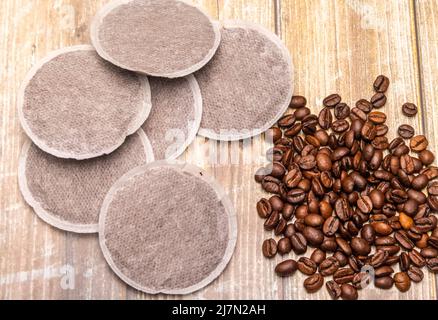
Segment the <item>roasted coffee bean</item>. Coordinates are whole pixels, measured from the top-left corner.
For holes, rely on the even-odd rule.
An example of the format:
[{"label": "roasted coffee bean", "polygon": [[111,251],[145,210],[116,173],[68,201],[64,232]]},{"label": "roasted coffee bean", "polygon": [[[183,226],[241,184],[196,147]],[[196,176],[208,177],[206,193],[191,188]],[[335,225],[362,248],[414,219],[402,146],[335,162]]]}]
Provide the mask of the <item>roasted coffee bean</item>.
[{"label": "roasted coffee bean", "polygon": [[335,107],[337,105],[341,102],[341,97],[337,94],[332,94],[328,96],[323,100],[324,107],[325,106],[331,108]]},{"label": "roasted coffee bean", "polygon": [[373,203],[370,197],[365,195],[366,196],[359,196],[359,198],[357,201],[357,206],[361,212],[365,213],[366,214],[371,212],[373,208]]},{"label": "roasted coffee bean", "polygon": [[[389,131],[389,127],[387,125],[383,124],[380,124],[376,125],[376,135],[379,137],[385,136],[388,132]],[[389,144],[388,145],[389,147]]]},{"label": "roasted coffee bean", "polygon": [[368,120],[374,123],[375,124],[381,124],[385,123],[386,119],[386,114],[382,112],[378,111],[372,111],[368,116]]},{"label": "roasted coffee bean", "polygon": [[408,215],[402,212],[401,212],[399,216],[399,220],[401,225],[403,228],[403,229],[408,230],[414,226],[414,222],[412,218]]},{"label": "roasted coffee bean", "polygon": [[428,150],[424,150],[419,153],[419,158],[422,163],[427,166],[428,165],[432,164],[434,162],[435,158],[434,154],[430,151]]},{"label": "roasted coffee bean", "polygon": [[424,277],[424,274],[421,269],[415,266],[411,266],[408,270],[407,273],[409,277],[412,281],[417,283],[422,281]]},{"label": "roasted coffee bean", "polygon": [[371,141],[375,139],[377,135],[377,132],[375,126],[372,122],[368,121],[366,121],[363,126],[361,132],[363,139],[365,139],[367,141]]},{"label": "roasted coffee bean", "polygon": [[345,198],[339,198],[335,203],[335,212],[341,221],[346,221],[351,217],[351,213],[350,210],[351,210],[350,206]]},{"label": "roasted coffee bean", "polygon": [[288,253],[292,250],[291,242],[289,238],[283,238],[278,241],[278,253],[282,255],[284,255]]},{"label": "roasted coffee bean", "polygon": [[408,195],[404,190],[400,189],[395,189],[390,192],[390,198],[394,203],[399,204],[405,203],[408,199]]},{"label": "roasted coffee bean", "polygon": [[263,198],[257,203],[257,211],[258,213],[261,218],[267,218],[272,212],[272,207],[270,203],[267,199]]},{"label": "roasted coffee bean", "polygon": [[438,196],[438,183],[436,182],[432,182],[434,183],[429,184],[427,188],[428,194],[432,196]]},{"label": "roasted coffee bean", "polygon": [[333,256],[339,262],[339,266],[342,267],[346,266],[348,263],[348,259],[345,254],[340,251],[336,251]]},{"label": "roasted coffee bean", "polygon": [[296,120],[295,116],[292,114],[284,115],[284,116],[278,120],[278,126],[283,128],[287,128],[290,127],[295,124]]},{"label": "roasted coffee bean", "polygon": [[336,217],[332,216],[325,220],[325,221],[323,225],[323,233],[327,236],[334,236],[337,231],[339,227],[340,223],[339,219]]},{"label": "roasted coffee bean", "polygon": [[304,235],[308,243],[313,246],[318,246],[323,242],[324,238],[324,234],[320,230],[313,227],[305,227],[303,231],[303,235]]},{"label": "roasted coffee bean", "polygon": [[314,261],[310,259],[305,257],[301,257],[298,261],[298,268],[303,274],[310,275],[314,274],[317,270],[317,265]]},{"label": "roasted coffee bean", "polygon": [[352,249],[350,245],[347,240],[344,239],[340,237],[336,237],[336,242],[338,246],[338,247],[346,256],[350,256],[352,253]]},{"label": "roasted coffee bean", "polygon": [[275,240],[271,238],[264,241],[262,247],[262,251],[263,255],[267,258],[272,258],[276,255],[277,251],[277,244]]},{"label": "roasted coffee bean", "polygon": [[375,229],[369,224],[365,224],[361,230],[361,237],[365,240],[370,244],[373,244],[375,240],[376,236],[376,234]]},{"label": "roasted coffee bean", "polygon": [[282,211],[284,204],[280,197],[276,195],[273,195],[269,200],[269,204],[270,202],[273,211]]},{"label": "roasted coffee bean", "polygon": [[379,75],[374,82],[373,87],[375,91],[381,93],[385,93],[387,90],[389,86],[390,81],[389,80],[386,76],[382,75]]},{"label": "roasted coffee bean", "polygon": [[265,134],[266,140],[269,141],[273,141],[274,143],[277,141],[282,137],[282,133],[281,129],[280,129],[276,127],[273,127],[269,129],[268,130]]},{"label": "roasted coffee bean", "polygon": [[376,93],[371,99],[370,101],[372,104],[374,108],[380,108],[384,106],[386,104],[387,98],[383,93]]},{"label": "roasted coffee bean", "polygon": [[326,259],[319,265],[319,271],[322,276],[326,276],[333,275],[339,268],[339,263],[337,259],[333,257],[330,257]]},{"label": "roasted coffee bean", "polygon": [[391,289],[394,283],[393,277],[387,276],[385,277],[376,278],[374,282],[375,286],[378,288],[388,290],[386,289]]},{"label": "roasted coffee bean", "polygon": [[333,274],[333,278],[336,283],[341,284],[350,282],[353,280],[355,272],[350,268],[340,268]]},{"label": "roasted coffee bean", "polygon": [[338,119],[346,119],[350,114],[350,108],[347,104],[343,103],[339,103],[335,108],[334,111],[335,117]]},{"label": "roasted coffee bean", "polygon": [[349,124],[345,119],[341,119],[333,122],[331,126],[333,131],[337,133],[341,133],[347,131],[349,128]]},{"label": "roasted coffee bean", "polygon": [[372,222],[371,224],[375,231],[377,235],[381,236],[385,236],[391,234],[393,231],[392,227],[387,223],[380,221],[378,222]]},{"label": "roasted coffee bean", "polygon": [[301,131],[303,126],[302,125],[301,123],[295,123],[294,125],[289,128],[285,131],[284,130],[284,135],[287,137],[291,138],[297,135]]},{"label": "roasted coffee bean", "polygon": [[307,250],[307,243],[306,239],[302,233],[298,232],[297,232],[291,236],[290,239],[293,251],[297,254],[304,254]]},{"label": "roasted coffee bean", "polygon": [[291,238],[292,235],[296,233],[296,230],[294,224],[290,223],[292,224],[288,224],[285,229],[283,233],[284,236],[290,238]]},{"label": "roasted coffee bean", "polygon": [[372,279],[371,274],[367,272],[360,272],[358,271],[353,278],[352,282],[355,288],[359,289],[363,289],[367,287],[370,283]]},{"label": "roasted coffee bean", "polygon": [[[387,137],[382,136],[378,136],[372,141],[372,143],[373,147],[378,150],[383,150],[387,149],[389,145]],[[377,135],[377,133],[375,134]],[[377,132],[377,129],[376,130]]]},{"label": "roasted coffee bean", "polygon": [[427,261],[427,266],[430,272],[437,273],[438,273],[438,258],[432,258]]},{"label": "roasted coffee bean", "polygon": [[431,247],[427,247],[422,249],[421,249],[420,253],[424,258],[429,259],[438,257],[438,249],[436,249]]},{"label": "roasted coffee bean", "polygon": [[420,152],[426,149],[428,145],[428,141],[426,137],[423,135],[418,135],[410,139],[410,147],[412,151],[416,152]]},{"label": "roasted coffee bean", "polygon": [[297,109],[306,106],[307,102],[306,98],[302,96],[293,96],[290,103],[289,107],[293,109]]},{"label": "roasted coffee bean", "polygon": [[282,218],[280,218],[279,223],[277,225],[274,230],[274,234],[277,236],[279,236],[283,234],[286,228],[287,224],[286,220]]},{"label": "roasted coffee bean", "polygon": [[294,204],[302,203],[306,197],[306,193],[304,190],[297,188],[296,188],[287,192],[286,197],[286,199],[289,203]]},{"label": "roasted coffee bean", "polygon": [[320,246],[321,250],[323,250],[327,252],[334,252],[337,248],[337,244],[334,238],[332,237],[326,237],[323,242]]},{"label": "roasted coffee bean", "polygon": [[370,265],[375,268],[376,268],[384,264],[389,255],[387,251],[381,250],[377,250],[375,254],[373,255],[372,256],[370,260]]},{"label": "roasted coffee bean", "polygon": [[272,193],[279,193],[280,189],[280,180],[271,176],[267,176],[263,178],[262,185],[263,189],[267,192]]},{"label": "roasted coffee bean", "polygon": [[404,231],[397,231],[396,233],[395,231],[394,237],[398,243],[403,249],[408,250],[408,251],[413,249],[414,248],[414,244],[409,238],[406,232]]},{"label": "roasted coffee bean", "polygon": [[401,292],[405,292],[409,290],[411,285],[411,280],[407,273],[405,272],[399,272],[394,275],[394,279],[395,285]]},{"label": "roasted coffee bean", "polygon": [[304,280],[304,284],[303,282],[304,287],[308,293],[314,293],[321,289],[324,283],[324,279],[322,275],[318,273],[317,273],[313,275],[312,275]]},{"label": "roasted coffee bean", "polygon": [[292,259],[289,259],[279,263],[275,268],[275,271],[279,276],[284,277],[290,276],[294,274],[298,268],[298,265],[296,261]]},{"label": "roasted coffee bean", "polygon": [[402,110],[403,114],[409,117],[412,117],[416,115],[418,111],[418,109],[416,105],[412,103],[405,103],[404,105],[403,103]]},{"label": "roasted coffee bean", "polygon": [[408,253],[409,255],[410,260],[413,265],[420,268],[424,267],[426,265],[426,261],[417,250],[414,249]]},{"label": "roasted coffee bean", "polygon": [[399,266],[401,271],[408,271],[410,267],[411,263],[410,264],[410,259],[408,253],[404,252],[403,251],[400,255]]},{"label": "roasted coffee bean", "polygon": [[278,211],[273,211],[265,221],[264,226],[265,230],[269,231],[274,230],[278,223],[279,223],[280,217]]},{"label": "roasted coffee bean", "polygon": [[310,258],[316,265],[320,265],[319,264],[326,259],[326,253],[320,249],[318,249],[318,248],[314,250],[311,255]]},{"label": "roasted coffee bean", "polygon": [[293,168],[284,176],[283,181],[288,188],[296,188],[302,179],[303,178],[301,172],[299,168]]},{"label": "roasted coffee bean", "polygon": [[420,174],[418,175],[412,179],[411,185],[413,189],[417,190],[421,190],[425,188],[427,185],[429,181],[429,180],[425,174]]},{"label": "roasted coffee bean", "polygon": [[394,274],[394,269],[389,266],[382,266],[375,269],[375,277],[381,277],[390,276],[393,272]]},{"label": "roasted coffee bean", "polygon": [[375,240],[374,244],[377,246],[386,246],[395,245],[396,243],[396,239],[390,236],[382,236],[384,237],[379,237]]},{"label": "roasted coffee bean", "polygon": [[399,136],[405,139],[409,139],[413,137],[415,133],[415,131],[413,127],[409,125],[405,124],[399,126],[398,131]]},{"label": "roasted coffee bean", "polygon": [[438,249],[438,236],[436,236],[433,234],[428,238],[427,243],[428,245],[436,249]]},{"label": "roasted coffee bean", "polygon": [[296,109],[293,114],[297,121],[298,120],[302,120],[311,113],[310,109],[306,107],[302,107],[297,109]]},{"label": "roasted coffee bean", "polygon": [[[326,288],[328,292],[332,299],[336,300],[340,297],[342,292],[341,288],[335,281],[331,280],[331,281],[326,282]],[[347,289],[346,291],[348,291]]]},{"label": "roasted coffee bean", "polygon": [[358,298],[358,294],[357,290],[353,285],[346,283],[345,283],[341,285],[341,298],[344,300],[357,300]]},{"label": "roasted coffee bean", "polygon": [[351,241],[351,246],[353,253],[353,254],[363,256],[365,256],[369,254],[371,250],[370,244],[364,239],[358,237],[354,237]]},{"label": "roasted coffee bean", "polygon": [[303,156],[300,160],[298,164],[299,164],[300,168],[304,170],[308,170],[313,169],[316,165],[316,160],[314,156],[312,155],[306,155],[308,156]]}]

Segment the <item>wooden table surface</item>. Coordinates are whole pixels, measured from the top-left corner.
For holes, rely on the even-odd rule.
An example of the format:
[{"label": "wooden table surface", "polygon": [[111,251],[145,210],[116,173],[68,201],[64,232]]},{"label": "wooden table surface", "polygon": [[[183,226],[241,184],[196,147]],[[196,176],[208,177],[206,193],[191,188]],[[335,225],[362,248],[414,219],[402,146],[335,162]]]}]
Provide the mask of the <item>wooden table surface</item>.
[{"label": "wooden table surface", "polygon": [[[90,42],[89,29],[91,18],[107,0],[1,0],[0,6],[0,299],[162,299],[177,298],[214,299],[328,299],[325,289],[314,295],[307,295],[302,287],[303,276],[281,279],[274,275],[273,269],[277,260],[267,261],[261,254],[261,243],[269,234],[265,232],[255,210],[256,201],[264,195],[252,178],[258,164],[247,160],[247,155],[265,150],[264,145],[258,137],[250,144],[220,144],[198,137],[182,158],[205,168],[221,182],[229,194],[237,210],[239,232],[236,250],[226,271],[207,288],[183,297],[145,295],[128,287],[115,276],[107,266],[100,251],[96,235],[77,235],[57,230],[42,222],[24,202],[17,185],[17,162],[21,147],[27,138],[19,124],[16,106],[17,88],[32,65],[51,51],[62,47]],[[294,59],[295,93],[306,96],[313,111],[320,109],[322,99],[330,93],[339,92],[345,101],[352,104],[360,98],[368,98],[372,95],[371,85],[376,75],[383,73],[392,80],[385,109],[388,116],[389,134],[392,138],[399,124],[408,123],[429,137],[431,150],[437,153],[438,133],[438,46],[438,2],[433,0],[199,0],[193,2],[205,8],[212,17],[220,20],[240,19],[259,23],[277,33],[287,45]],[[369,288],[360,292],[360,298],[381,299],[437,299],[437,278],[426,272],[425,280],[403,295],[395,289],[386,291]],[[407,101],[415,102],[421,109],[417,117],[408,119],[401,115],[401,104]],[[238,159],[223,157],[229,146],[238,150]],[[214,146],[223,152],[215,165],[211,162]]]}]

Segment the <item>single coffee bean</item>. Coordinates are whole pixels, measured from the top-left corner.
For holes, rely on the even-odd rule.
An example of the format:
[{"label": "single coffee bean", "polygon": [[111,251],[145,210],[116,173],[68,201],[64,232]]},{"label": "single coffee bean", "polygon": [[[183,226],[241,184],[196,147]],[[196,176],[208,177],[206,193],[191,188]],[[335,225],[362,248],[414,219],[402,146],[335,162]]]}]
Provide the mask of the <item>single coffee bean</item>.
[{"label": "single coffee bean", "polygon": [[332,299],[336,300],[340,297],[342,292],[341,288],[335,281],[331,280],[327,282],[326,283],[326,288],[328,292]]},{"label": "single coffee bean", "polygon": [[372,222],[371,224],[375,231],[377,235],[381,236],[385,236],[391,234],[393,231],[392,227],[388,224],[384,222],[380,221],[378,222]]},{"label": "single coffee bean", "polygon": [[296,233],[296,230],[294,224],[290,223],[289,225],[288,223],[283,233],[284,236],[290,238],[291,238],[292,235]]},{"label": "single coffee bean", "polygon": [[413,249],[414,248],[414,244],[409,238],[406,232],[407,231],[401,230],[403,231],[399,231],[395,232],[394,237],[398,243],[403,249],[408,250],[408,251]]},{"label": "single coffee bean", "polygon": [[333,257],[330,257],[325,260],[319,265],[319,271],[322,276],[326,276],[333,275],[339,268],[339,263],[337,259]]},{"label": "single coffee bean", "polygon": [[433,234],[428,238],[427,243],[428,245],[436,249],[438,249],[438,236],[436,236]]},{"label": "single coffee bean", "polygon": [[263,178],[262,185],[263,189],[267,192],[272,193],[279,193],[280,189],[280,180],[271,176],[267,176]]},{"label": "single coffee bean", "polygon": [[376,268],[384,264],[389,255],[387,251],[381,250],[377,250],[375,254],[373,255],[372,256],[370,260],[370,265],[375,268]]},{"label": "single coffee bean", "polygon": [[284,116],[278,120],[278,126],[283,128],[287,128],[290,127],[295,124],[296,120],[295,116],[292,114],[284,115]]},{"label": "single coffee bean", "polygon": [[408,269],[407,273],[409,277],[413,282],[417,283],[422,281],[424,277],[424,274],[421,269],[415,266],[410,266],[409,271]]},{"label": "single coffee bean", "polygon": [[307,102],[306,98],[302,96],[293,96],[291,100],[291,102],[289,106],[292,109],[296,109],[301,108],[306,106]]},{"label": "single coffee bean", "polygon": [[429,259],[438,257],[438,249],[436,249],[431,247],[427,247],[422,249],[421,249],[420,253],[424,258]]},{"label": "single coffee bean", "polygon": [[297,135],[302,130],[303,126],[301,123],[295,123],[295,124],[286,130],[284,131],[284,135],[289,138],[291,138]]},{"label": "single coffee bean", "polygon": [[318,249],[318,248],[314,250],[311,255],[310,258],[316,265],[320,265],[319,264],[326,259],[326,253],[320,249]]},{"label": "single coffee bean", "polygon": [[279,236],[283,234],[286,229],[287,225],[287,221],[285,219],[281,218],[280,219],[277,225],[274,230],[274,234],[277,236]]},{"label": "single coffee bean", "polygon": [[345,283],[341,285],[341,298],[344,300],[357,300],[358,298],[358,293],[356,288],[350,284],[346,283]]},{"label": "single coffee bean", "polygon": [[389,80],[386,76],[382,75],[379,75],[374,82],[373,87],[375,91],[381,93],[385,93],[387,90],[389,86],[390,81]]},{"label": "single coffee bean", "polygon": [[370,253],[371,249],[370,245],[365,239],[357,237],[353,237],[351,241],[351,247],[354,255],[366,256]]},{"label": "single coffee bean", "polygon": [[313,275],[312,275],[304,280],[304,287],[308,293],[314,293],[321,289],[324,283],[324,279],[322,275],[318,273],[317,273]]},{"label": "single coffee bean", "polygon": [[307,227],[304,228],[303,233],[308,243],[313,246],[318,246],[322,243],[324,239],[324,234],[320,231],[322,230],[316,229],[317,228],[307,226]]},{"label": "single coffee bean", "polygon": [[323,100],[324,107],[325,106],[331,108],[333,108],[341,102],[341,97],[337,94],[331,94]]},{"label": "single coffee bean", "polygon": [[417,250],[414,249],[408,253],[409,255],[410,260],[413,265],[420,268],[424,267],[426,265],[426,261]]},{"label": "single coffee bean", "polygon": [[412,151],[416,152],[420,152],[426,149],[428,145],[428,141],[426,137],[423,135],[418,135],[410,139],[410,147]]},{"label": "single coffee bean", "polygon": [[268,239],[264,241],[262,247],[262,251],[263,255],[267,258],[272,258],[276,255],[277,251],[277,244],[275,240],[273,239]]},{"label": "single coffee bean", "polygon": [[283,181],[288,188],[296,188],[302,179],[303,178],[301,172],[299,168],[295,167],[294,167],[284,176]]},{"label": "single coffee bean", "polygon": [[351,214],[350,210],[351,210],[350,206],[348,202],[345,198],[339,198],[335,203],[335,212],[338,217],[341,221],[346,221],[351,218]]},{"label": "single coffee bean", "polygon": [[298,261],[298,268],[303,274],[310,275],[314,274],[317,270],[317,265],[314,261],[310,259],[305,257],[301,257]]},{"label": "single coffee bean", "polygon": [[374,95],[373,96],[370,101],[372,104],[374,108],[380,108],[384,106],[386,104],[387,98],[385,95],[386,94],[380,93],[379,92]]},{"label": "single coffee bean", "polygon": [[410,267],[410,259],[408,253],[404,252],[402,252],[400,256],[399,264],[401,272],[402,271],[408,271]]},{"label": "single coffee bean", "polygon": [[304,254],[307,250],[307,243],[306,239],[302,233],[298,232],[297,232],[291,236],[290,239],[293,251],[297,254]]},{"label": "single coffee bean", "polygon": [[428,150],[424,150],[419,153],[419,158],[422,163],[426,166],[431,164],[434,162],[435,158],[434,154],[430,151]]},{"label": "single coffee bean", "polygon": [[272,207],[270,203],[267,199],[263,198],[257,203],[257,209],[258,215],[262,218],[267,218],[272,212]]},{"label": "single coffee bean", "polygon": [[325,221],[323,225],[323,233],[327,236],[334,236],[337,231],[339,227],[340,223],[339,219],[336,217],[332,216],[325,220]]},{"label": "single coffee bean", "polygon": [[360,211],[366,214],[367,214],[371,212],[373,208],[373,204],[372,199],[368,196],[363,196],[361,195],[357,201],[357,206]]},{"label": "single coffee bean", "polygon": [[363,126],[361,132],[362,137],[367,141],[371,141],[375,139],[377,135],[376,127],[375,126],[372,122],[368,121],[366,121]]},{"label": "single coffee bean", "polygon": [[394,283],[393,277],[387,276],[385,277],[376,278],[374,282],[375,286],[378,288],[388,290],[386,289],[391,289]]},{"label": "single coffee bean", "polygon": [[349,128],[349,124],[345,119],[341,119],[333,122],[331,128],[332,126],[332,130],[337,133],[341,133],[347,131]]},{"label": "single coffee bean", "polygon": [[429,184],[427,188],[427,192],[428,190],[429,195],[434,196],[438,196],[438,182],[432,182],[434,183]]},{"label": "single coffee bean", "polygon": [[405,139],[409,139],[413,137],[415,133],[415,131],[413,127],[409,125],[405,124],[399,126],[398,131],[399,136]]},{"label": "single coffee bean", "polygon": [[344,239],[340,237],[336,237],[336,242],[338,246],[338,247],[346,256],[350,256],[352,253],[352,249],[350,245],[347,240]]},{"label": "single coffee bean", "polygon": [[376,238],[376,233],[374,229],[370,224],[365,224],[361,230],[361,237],[365,240],[370,244],[373,244]]},{"label": "single coffee bean", "polygon": [[394,280],[396,288],[402,292],[405,292],[409,290],[411,285],[411,280],[406,272],[399,272],[394,275]]},{"label": "single coffee bean", "polygon": [[370,273],[366,272],[360,272],[358,271],[353,278],[352,282],[355,288],[359,289],[363,289],[367,287],[371,282],[372,278]]},{"label": "single coffee bean", "polygon": [[375,269],[375,277],[381,277],[390,276],[393,272],[394,274],[394,269],[392,267],[385,265],[386,266],[382,266]]},{"label": "single coffee bean", "polygon": [[330,156],[324,153],[318,153],[316,157],[316,162],[317,166],[320,171],[327,171],[331,170],[332,166],[332,161]]},{"label": "single coffee bean", "polygon": [[331,112],[329,108],[323,108],[320,112],[318,118],[318,122],[321,128],[326,130],[330,128],[332,124],[333,118]]},{"label": "single coffee bean", "polygon": [[379,237],[376,239],[374,244],[377,246],[389,246],[394,245],[398,242],[393,237],[389,236],[381,236],[383,237]]},{"label": "single coffee bean", "polygon": [[269,231],[274,230],[278,223],[279,223],[280,217],[278,211],[273,211],[269,217],[265,220],[264,226],[265,230]]},{"label": "single coffee bean", "polygon": [[412,117],[416,115],[418,111],[418,109],[416,105],[412,103],[405,103],[404,105],[403,103],[402,110],[403,114],[409,117]]},{"label": "single coffee bean", "polygon": [[366,113],[370,113],[373,108],[373,105],[368,101],[364,99],[363,99],[356,101],[356,108],[360,109],[361,110]]},{"label": "single coffee bean", "polygon": [[418,191],[424,189],[428,184],[429,180],[425,174],[420,174],[418,175],[412,179],[411,184],[412,188]]},{"label": "single coffee bean", "polygon": [[335,108],[334,111],[335,117],[338,119],[346,119],[350,114],[350,108],[347,104],[343,103],[339,103]]},{"label": "single coffee bean", "polygon": [[292,250],[292,247],[291,242],[289,238],[283,238],[278,241],[278,253],[282,255],[284,255],[288,253]]},{"label": "single coffee bean", "polygon": [[389,127],[387,125],[383,124],[380,124],[376,125],[376,135],[379,137],[384,136],[388,133],[389,129]]},{"label": "single coffee bean", "polygon": [[374,123],[375,124],[381,124],[385,123],[386,119],[387,118],[385,113],[378,111],[372,111],[368,116],[368,120]]},{"label": "single coffee bean", "polygon": [[298,265],[296,261],[292,259],[289,259],[279,263],[275,268],[275,271],[279,276],[284,277],[290,276],[294,274],[298,268]]},{"label": "single coffee bean", "polygon": [[437,273],[438,273],[438,258],[432,258],[427,261],[427,266],[430,272]]},{"label": "single coffee bean", "polygon": [[289,203],[294,204],[302,203],[306,197],[306,193],[304,190],[297,188],[289,190],[286,195],[286,199]]},{"label": "single coffee bean", "polygon": [[341,284],[347,283],[352,281],[354,277],[355,273],[351,268],[339,268],[333,275],[333,279],[336,283]]}]

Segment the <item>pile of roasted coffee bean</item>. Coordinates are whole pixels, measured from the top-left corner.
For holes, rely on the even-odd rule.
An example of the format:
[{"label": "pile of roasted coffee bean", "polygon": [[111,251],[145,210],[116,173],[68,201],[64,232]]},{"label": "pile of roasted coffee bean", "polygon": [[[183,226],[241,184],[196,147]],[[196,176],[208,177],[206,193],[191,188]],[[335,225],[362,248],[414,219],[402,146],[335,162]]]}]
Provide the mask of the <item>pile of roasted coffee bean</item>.
[{"label": "pile of roasted coffee bean", "polygon": [[[352,109],[336,93],[322,100],[324,105],[318,116],[312,114],[303,96],[293,96],[290,106],[291,111],[278,121],[278,126],[272,128],[266,133],[272,137],[275,146],[268,151],[268,157],[273,160],[272,164],[256,171],[255,178],[266,192],[273,194],[269,199],[263,198],[257,204],[257,211],[260,217],[265,219],[264,228],[275,235],[263,242],[262,251],[265,257],[272,258],[278,254],[285,256],[293,251],[297,255],[304,255],[297,260],[287,259],[277,265],[275,271],[280,277],[292,276],[298,270],[307,276],[303,286],[310,294],[324,287],[325,277],[333,276],[325,285],[332,298],[358,299],[358,290],[365,288],[374,280],[374,286],[383,289],[395,287],[402,292],[409,290],[412,282],[420,282],[423,278],[423,270],[426,266],[433,273],[438,272],[438,237],[437,218],[433,213],[438,211],[438,182],[432,182],[438,175],[438,168],[431,165],[436,158],[428,149],[428,141],[424,135],[415,135],[414,129],[408,125],[400,125],[397,137],[390,142],[387,137],[386,115],[382,112],[375,110],[385,105],[387,100],[385,93],[389,85],[389,79],[381,74],[374,83],[374,95],[370,100],[360,99]],[[402,106],[402,114],[410,117],[417,114],[416,104],[407,103]]]}]

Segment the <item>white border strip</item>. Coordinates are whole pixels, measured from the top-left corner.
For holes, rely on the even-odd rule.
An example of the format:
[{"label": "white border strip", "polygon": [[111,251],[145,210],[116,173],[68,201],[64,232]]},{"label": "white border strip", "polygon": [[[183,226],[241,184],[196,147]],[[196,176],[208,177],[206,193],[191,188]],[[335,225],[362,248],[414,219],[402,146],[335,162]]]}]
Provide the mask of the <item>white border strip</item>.
[{"label": "white border strip", "polygon": [[[118,180],[109,191],[103,203],[100,215],[99,224],[99,241],[104,257],[111,268],[119,278],[132,287],[143,292],[151,294],[157,294],[161,293],[168,294],[175,294],[179,295],[192,293],[206,286],[214,280],[221,274],[228,264],[234,252],[237,240],[237,219],[235,210],[230,199],[217,181],[203,170],[195,166],[181,162],[161,160],[145,165],[136,168],[130,171]],[[153,168],[163,168],[170,167],[198,178],[209,184],[217,194],[218,200],[222,202],[228,215],[229,228],[228,241],[227,247],[221,262],[211,273],[211,274],[201,281],[187,288],[171,290],[156,290],[142,286],[138,284],[124,274],[116,265],[111,256],[111,254],[105,243],[105,223],[107,212],[116,193],[127,184],[129,180]]]},{"label": "white border strip", "polygon": [[30,82],[39,70],[47,63],[59,56],[66,53],[81,51],[96,51],[91,45],[79,45],[54,51],[36,64],[27,74],[19,90],[17,99],[18,113],[21,125],[25,132],[30,138],[39,148],[48,153],[60,158],[81,160],[93,158],[107,154],[109,154],[122,145],[126,138],[128,136],[136,132],[149,116],[151,109],[151,94],[149,82],[147,78],[138,76],[143,94],[143,103],[139,106],[138,117],[134,119],[127,129],[125,134],[120,140],[115,142],[114,146],[103,150],[101,152],[95,153],[74,154],[55,149],[49,146],[36,135],[32,131],[24,116],[23,110],[25,97],[25,91]]},{"label": "white border strip", "polygon": [[288,109],[294,90],[294,67],[290,53],[285,45],[278,36],[262,26],[250,22],[234,20],[228,20],[223,23],[223,28],[228,29],[232,29],[239,28],[256,30],[266,37],[279,47],[285,59],[290,67],[289,69],[290,73],[290,90],[278,113],[273,119],[260,128],[241,128],[249,130],[249,133],[231,134],[223,134],[215,132],[212,129],[200,128],[198,135],[215,140],[228,141],[233,141],[246,139],[260,134],[266,131],[274,125]]},{"label": "white border strip", "polygon": [[[66,231],[83,234],[90,233],[94,233],[98,232],[98,224],[78,224],[63,220],[57,217],[43,208],[43,207],[33,196],[29,188],[26,175],[26,165],[29,151],[32,144],[31,140],[27,140],[23,146],[19,160],[18,181],[20,190],[25,200],[34,210],[37,215],[45,222],[59,229]],[[151,145],[145,133],[140,129],[137,133],[139,136],[144,148],[147,162],[152,162],[154,159]]]},{"label": "white border strip", "polygon": [[158,77],[175,78],[186,76],[193,73],[201,68],[210,61],[215,54],[219,46],[221,38],[221,34],[219,28],[219,24],[211,19],[203,9],[195,5],[184,0],[175,0],[175,2],[180,2],[196,9],[208,19],[212,25],[215,36],[215,38],[213,46],[201,61],[185,69],[175,71],[166,73],[155,73],[142,70],[137,70],[129,67],[112,58],[103,48],[100,43],[99,34],[99,29],[104,20],[107,15],[120,6],[125,5],[135,0],[115,0],[102,7],[92,21],[90,31],[92,43],[101,57],[106,60],[124,69],[136,72],[141,74]]}]

